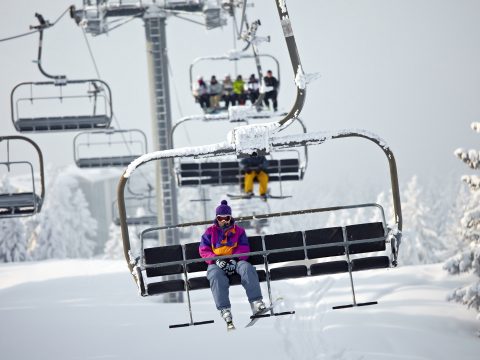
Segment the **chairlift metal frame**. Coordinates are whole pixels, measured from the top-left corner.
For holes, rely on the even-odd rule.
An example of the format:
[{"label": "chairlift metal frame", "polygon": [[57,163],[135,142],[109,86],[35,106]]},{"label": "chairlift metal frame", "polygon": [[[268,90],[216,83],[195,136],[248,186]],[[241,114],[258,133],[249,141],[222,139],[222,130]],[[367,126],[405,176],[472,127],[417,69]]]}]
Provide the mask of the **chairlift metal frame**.
[{"label": "chairlift metal frame", "polygon": [[[43,159],[43,155],[39,146],[32,140],[23,136],[0,136],[0,142],[7,141],[7,161],[3,162],[0,162],[0,165],[6,166],[8,171],[10,171],[10,166],[14,165],[25,164],[29,166],[32,183],[32,192],[6,193],[0,195],[0,218],[22,217],[31,216],[41,211],[45,196],[44,168]],[[25,141],[31,144],[37,152],[38,156],[40,179],[40,196],[36,192],[34,170],[31,162],[27,161],[10,161],[9,146],[9,141],[16,140]]]},{"label": "chairlift metal frame", "polygon": [[[80,168],[116,167],[125,167],[136,158],[143,154],[147,153],[147,139],[145,133],[138,129],[129,129],[117,130],[112,128],[107,130],[81,132],[76,135],[73,142],[74,158],[76,165]],[[90,157],[82,157],[80,149],[83,147],[102,146],[108,146],[119,145],[123,144],[126,149],[126,155]],[[95,142],[91,141],[90,137],[95,137],[98,136],[107,136],[109,141],[99,141]],[[139,145],[140,152],[136,154],[132,154],[129,144],[135,144]],[[117,134],[121,134],[122,140],[111,141],[111,137]],[[140,134],[136,138],[132,138],[132,134]],[[86,142],[80,142],[84,137],[88,138]],[[130,137],[129,139],[124,138],[126,135]]]}]

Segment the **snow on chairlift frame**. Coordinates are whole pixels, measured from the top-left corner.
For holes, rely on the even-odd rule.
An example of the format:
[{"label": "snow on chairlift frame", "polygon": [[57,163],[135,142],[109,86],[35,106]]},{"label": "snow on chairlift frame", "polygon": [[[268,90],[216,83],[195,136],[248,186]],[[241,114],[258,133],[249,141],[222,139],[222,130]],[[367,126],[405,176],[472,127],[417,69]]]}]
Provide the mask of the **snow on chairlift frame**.
[{"label": "snow on chairlift frame", "polygon": [[[44,201],[45,195],[44,168],[43,159],[43,155],[38,145],[32,140],[23,136],[0,136],[0,144],[4,141],[7,143],[7,160],[3,162],[0,162],[0,166],[6,166],[9,173],[12,166],[23,165],[28,165],[32,187],[32,192],[0,193],[0,218],[23,217],[34,215],[40,211]],[[40,181],[40,194],[37,193],[35,185],[35,179],[33,166],[30,161],[11,161],[9,151],[9,141],[22,141],[30,143],[35,149],[38,156],[38,161]]]}]

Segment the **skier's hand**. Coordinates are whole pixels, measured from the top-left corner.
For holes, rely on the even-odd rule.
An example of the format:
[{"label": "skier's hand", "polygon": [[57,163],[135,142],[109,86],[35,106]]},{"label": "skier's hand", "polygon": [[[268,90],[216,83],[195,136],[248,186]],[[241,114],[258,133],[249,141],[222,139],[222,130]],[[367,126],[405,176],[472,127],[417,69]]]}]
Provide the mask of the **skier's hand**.
[{"label": "skier's hand", "polygon": [[226,271],[226,268],[228,263],[228,259],[217,259],[216,261],[216,265],[222,269],[222,270]]},{"label": "skier's hand", "polygon": [[232,275],[235,273],[237,264],[236,260],[232,259],[231,259],[229,260],[228,260],[227,264],[224,270],[227,274],[228,275]]}]

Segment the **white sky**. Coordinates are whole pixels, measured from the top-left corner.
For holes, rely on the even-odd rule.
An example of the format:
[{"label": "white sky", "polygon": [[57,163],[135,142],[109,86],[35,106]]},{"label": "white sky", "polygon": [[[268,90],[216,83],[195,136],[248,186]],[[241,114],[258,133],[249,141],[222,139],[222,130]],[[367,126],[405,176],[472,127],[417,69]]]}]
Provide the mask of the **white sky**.
[{"label": "white sky", "polygon": [[[307,0],[287,2],[303,68],[306,73],[320,72],[321,77],[307,87],[307,100],[301,115],[309,131],[316,131],[359,128],[375,133],[387,141],[395,153],[401,184],[417,173],[421,181],[434,182],[444,176],[459,176],[470,171],[452,154],[457,147],[478,148],[478,136],[470,128],[470,123],[480,119],[480,74],[480,26],[477,15],[480,11],[480,2],[472,0],[422,0],[418,1],[370,0],[322,1]],[[105,36],[89,38],[101,76],[112,88],[114,109],[120,128],[143,128],[151,143],[144,29],[141,20],[135,20]],[[189,65],[196,57],[222,54],[233,48],[231,27],[208,32],[199,26],[170,17],[167,28],[168,46],[174,79],[171,83],[173,119],[194,114],[200,110],[190,97],[188,75]],[[356,181],[365,171],[383,177],[387,172],[385,159],[375,148],[361,140],[337,140],[312,150],[307,179],[312,184],[319,178],[334,182],[340,179]],[[66,74],[72,79],[97,77],[81,31],[67,15],[56,26],[45,32],[43,66],[51,74]],[[33,62],[37,53],[37,34],[12,41],[0,43],[0,70],[2,74],[0,85],[0,134],[16,134],[10,119],[9,93],[20,81],[45,80]],[[295,96],[294,77],[273,0],[256,2],[249,19],[262,19],[259,35],[271,35],[271,42],[260,47],[261,51],[275,56],[281,63],[282,86],[279,100],[282,110],[289,110]],[[28,26],[37,23],[33,13],[41,12],[47,20],[54,21],[72,2],[59,0],[0,2],[3,19],[0,23],[0,39],[28,31]],[[65,165],[73,162],[72,141],[75,133],[57,134],[28,135],[42,147],[46,163]],[[225,138],[221,133],[213,142],[208,131],[188,133],[203,144],[221,141]],[[215,63],[198,69],[207,77],[214,73],[221,78],[225,72]],[[255,71],[253,66],[241,72],[246,76]],[[178,145],[190,145],[185,138],[177,140]],[[275,67],[265,60],[264,69]]]},{"label": "white sky", "polygon": [[[272,297],[284,297],[284,303],[277,311],[296,310],[296,315],[262,319],[250,329],[243,328],[249,320],[250,309],[241,286],[231,287],[232,312],[237,331],[227,333],[223,321],[216,310],[209,289],[191,292],[194,321],[215,320],[213,324],[169,330],[168,325],[189,322],[187,304],[162,304],[159,297],[143,298],[139,296],[124,261],[75,260],[0,264],[0,345],[2,358],[10,360],[61,360],[166,358],[197,359],[224,357],[233,360],[251,358],[253,353],[257,359],[334,360],[478,360],[479,340],[475,334],[479,327],[474,312],[459,304],[446,302],[445,297],[454,288],[471,280],[471,275],[451,276],[441,269],[441,264],[422,266],[409,266],[396,269],[354,272],[357,302],[378,301],[377,305],[337,310],[332,310],[332,306],[347,304],[352,302],[348,274],[343,274],[285,281],[272,282]],[[262,283],[262,292],[266,294],[266,286]]]}]

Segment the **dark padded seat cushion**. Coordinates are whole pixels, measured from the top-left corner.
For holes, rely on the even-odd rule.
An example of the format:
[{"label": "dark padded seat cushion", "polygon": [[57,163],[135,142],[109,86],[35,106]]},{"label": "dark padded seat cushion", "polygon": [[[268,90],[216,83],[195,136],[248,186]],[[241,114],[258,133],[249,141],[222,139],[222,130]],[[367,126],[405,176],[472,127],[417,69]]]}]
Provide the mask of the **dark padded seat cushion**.
[{"label": "dark padded seat cushion", "polygon": [[383,225],[380,221],[375,223],[369,223],[352,225],[346,226],[346,233],[348,241],[380,238],[382,239],[376,241],[358,244],[353,244],[349,246],[349,253],[353,254],[370,252],[383,251],[385,250],[385,238]]},{"label": "dark padded seat cushion", "polygon": [[342,260],[340,261],[336,261],[328,262],[313,264],[310,267],[311,276],[322,275],[340,273],[344,272],[348,272],[348,265],[347,261]]},{"label": "dark padded seat cushion", "polygon": [[179,291],[184,291],[185,289],[185,284],[184,280],[169,280],[165,281],[147,284],[147,293],[150,295],[154,295],[172,292]]},{"label": "dark padded seat cushion", "polygon": [[372,269],[388,268],[390,265],[390,261],[389,257],[385,256],[377,256],[373,257],[370,257],[357,259],[353,259],[352,262],[352,270],[354,271],[358,271]]},{"label": "dark padded seat cushion", "polygon": [[307,267],[304,265],[296,265],[292,266],[287,266],[276,268],[270,270],[270,276],[271,280],[278,280],[296,278],[303,277],[307,276]]},{"label": "dark padded seat cushion", "polygon": [[[266,250],[282,249],[286,248],[299,247],[303,247],[303,238],[302,234],[299,230],[298,232],[294,232],[266,235],[264,239],[265,241]],[[268,256],[268,262],[271,263],[283,262],[299,260],[305,260],[305,253],[303,249],[301,250],[288,251],[270,254]]]},{"label": "dark padded seat cushion", "polygon": [[204,289],[210,288],[210,285],[208,280],[206,276],[203,276],[199,277],[189,278],[188,283],[189,289],[191,290]]},{"label": "dark padded seat cushion", "polygon": [[[184,245],[185,247],[185,259],[188,260],[196,259],[200,259],[201,257],[199,253],[199,242],[194,242],[196,243],[189,243]],[[188,264],[186,265],[187,271],[189,273],[202,271],[206,271],[208,266],[205,261],[200,261],[202,262],[197,262]]]},{"label": "dark padded seat cushion", "polygon": [[[144,249],[145,263],[148,265],[158,264],[163,263],[183,260],[183,253],[181,245],[171,245],[167,246],[148,248]],[[162,276],[164,275],[179,274],[183,273],[183,265],[179,264],[180,265],[169,265],[161,267],[146,268],[147,277]]]},{"label": "dark padded seat cushion", "polygon": [[[252,236],[248,238],[251,252],[259,251],[263,251],[262,239],[261,236]],[[248,258],[248,261],[253,265],[265,264],[264,263],[264,259],[263,255],[253,255]]]},{"label": "dark padded seat cushion", "polygon": [[[307,246],[312,245],[321,245],[331,243],[343,243],[343,233],[341,227],[335,227],[331,228],[328,228],[311,230],[305,231],[305,238]],[[342,244],[342,246],[331,246],[313,249],[307,249],[307,257],[310,259],[334,256],[337,256],[345,254],[345,248]]]}]

